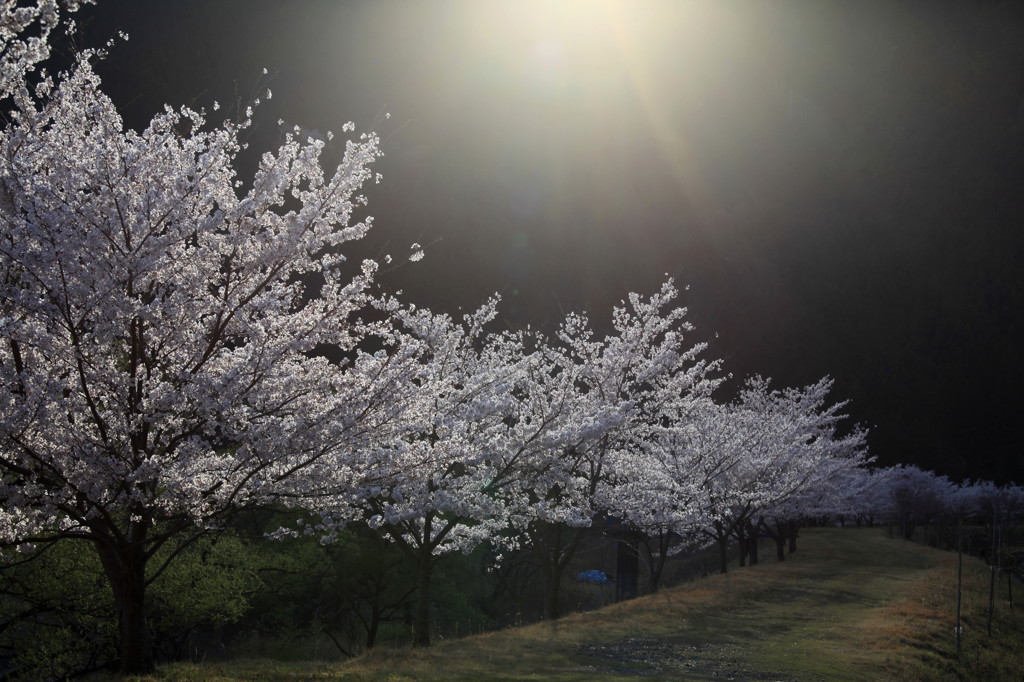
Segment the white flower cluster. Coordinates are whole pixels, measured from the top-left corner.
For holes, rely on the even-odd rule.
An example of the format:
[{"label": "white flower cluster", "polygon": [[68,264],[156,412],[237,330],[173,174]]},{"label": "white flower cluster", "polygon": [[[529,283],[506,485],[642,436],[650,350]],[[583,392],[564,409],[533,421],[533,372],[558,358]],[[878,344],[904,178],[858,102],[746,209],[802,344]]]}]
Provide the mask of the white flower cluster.
[{"label": "white flower cluster", "polygon": [[[67,530],[99,542],[134,544],[148,551],[175,529],[208,525],[235,506],[305,490],[283,484],[295,473],[363,438],[377,408],[363,393],[375,360],[359,357],[351,368],[315,355],[323,346],[350,353],[375,327],[358,322],[356,313],[368,306],[376,265],[367,260],[353,277],[341,252],[343,245],[366,234],[370,220],[355,221],[360,186],[373,176],[369,168],[380,152],[373,134],[347,144],[341,166],[327,175],[319,162],[324,143],[288,135],[280,149],[264,155],[248,191],[241,191],[235,168],[239,132],[250,120],[209,127],[200,111],[164,108],[142,132],[126,130],[115,107],[102,92],[87,53],[66,76],[34,97],[21,92],[0,141],[0,335],[0,497],[4,509],[1,541],[10,544]],[[303,283],[316,280],[315,293]]]}]

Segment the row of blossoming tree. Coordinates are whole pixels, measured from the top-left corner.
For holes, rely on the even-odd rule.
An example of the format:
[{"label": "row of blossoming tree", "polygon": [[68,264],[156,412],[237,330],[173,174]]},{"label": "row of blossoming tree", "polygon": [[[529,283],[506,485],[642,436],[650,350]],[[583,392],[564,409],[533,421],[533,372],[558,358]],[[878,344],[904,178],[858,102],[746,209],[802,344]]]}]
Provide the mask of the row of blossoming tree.
[{"label": "row of blossoming tree", "polygon": [[747,543],[760,532],[771,532],[781,547],[801,517],[851,512],[869,477],[864,430],[840,431],[841,405],[828,403],[829,379],[798,389],[774,390],[766,379],[751,379],[731,402],[712,397],[722,380],[720,363],[704,359],[670,280],[649,298],[633,294],[612,312],[612,333],[600,338],[585,315],[569,314],[554,334],[492,329],[499,303],[495,298],[461,320],[412,306],[375,289],[376,263],[349,264],[343,252],[372,227],[369,219],[356,220],[379,146],[372,133],[347,142],[342,163],[329,173],[320,164],[325,143],[288,132],[281,147],[263,155],[251,179],[238,175],[239,135],[251,125],[252,113],[212,126],[203,110],[165,108],[141,131],[127,129],[85,55],[57,79],[30,72],[45,55],[45,35],[57,24],[58,4],[43,0],[35,4],[3,2],[0,94],[10,107],[0,146],[0,545],[25,557],[58,541],[87,541],[98,553],[118,610],[121,671],[142,673],[153,667],[146,626],[146,591],[183,549],[242,509],[270,504],[295,508],[303,522],[280,532],[318,534],[328,542],[344,524],[358,518],[393,541],[412,560],[417,575],[416,644],[429,644],[430,577],[437,556],[487,543],[533,547],[544,569],[549,617],[557,617],[559,585],[584,529],[597,518],[612,517],[648,539],[655,586],[666,556],[679,548],[716,542],[724,555],[731,537]]},{"label": "row of blossoming tree", "polygon": [[[868,485],[854,508],[860,518],[888,524],[894,534],[910,539],[915,538],[937,546],[954,547],[962,543],[965,551],[986,556],[994,565],[997,550],[1013,540],[1016,526],[1024,515],[1024,487],[1014,484],[1000,485],[984,480],[955,483],[946,476],[914,466],[900,466],[870,471],[867,479]],[[956,527],[965,523],[970,525],[964,533]]]}]

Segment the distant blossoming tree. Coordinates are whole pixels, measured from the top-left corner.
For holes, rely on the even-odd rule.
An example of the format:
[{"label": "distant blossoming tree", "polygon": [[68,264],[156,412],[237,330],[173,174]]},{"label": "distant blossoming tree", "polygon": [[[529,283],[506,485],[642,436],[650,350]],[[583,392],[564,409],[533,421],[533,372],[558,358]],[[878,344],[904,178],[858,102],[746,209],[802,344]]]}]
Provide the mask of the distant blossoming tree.
[{"label": "distant blossoming tree", "polygon": [[866,433],[859,429],[840,435],[838,426],[845,417],[839,412],[845,403],[828,404],[827,399],[833,383],[827,378],[801,389],[772,390],[766,378],[754,377],[749,380],[736,400],[722,407],[722,413],[699,428],[703,447],[711,446],[709,463],[722,458],[728,465],[712,464],[718,474],[708,478],[702,489],[703,500],[698,506],[705,510],[708,524],[704,531],[719,546],[721,571],[727,571],[726,549],[730,536],[737,536],[741,543],[741,560],[749,546],[745,543],[754,541],[759,518],[790,503],[811,491],[822,490],[846,472],[867,463]]},{"label": "distant blossoming tree", "polygon": [[[242,182],[235,169],[239,133],[251,119],[209,127],[200,111],[165,108],[140,132],[126,130],[113,104],[101,91],[87,55],[54,84],[44,78],[35,90],[4,83],[15,108],[0,135],[0,508],[0,543],[12,549],[74,537],[94,545],[111,584],[120,621],[122,671],[139,672],[151,667],[144,612],[145,587],[163,570],[149,561],[188,530],[215,524],[228,509],[277,495],[333,494],[348,486],[358,498],[358,477],[367,471],[345,460],[355,441],[372,433],[374,419],[387,420],[387,388],[374,383],[388,357],[359,353],[355,347],[372,329],[356,322],[355,312],[366,305],[376,265],[348,266],[340,247],[368,232],[370,221],[353,222],[353,214],[363,202],[358,193],[380,151],[373,134],[348,142],[341,166],[326,175],[319,162],[324,143],[288,134],[279,150],[264,154],[251,182]],[[346,352],[350,363],[331,362],[314,351],[328,345]],[[332,477],[329,492],[310,472],[328,463]],[[9,50],[3,57],[19,66],[25,61]],[[13,3],[3,3],[9,24]]]}]

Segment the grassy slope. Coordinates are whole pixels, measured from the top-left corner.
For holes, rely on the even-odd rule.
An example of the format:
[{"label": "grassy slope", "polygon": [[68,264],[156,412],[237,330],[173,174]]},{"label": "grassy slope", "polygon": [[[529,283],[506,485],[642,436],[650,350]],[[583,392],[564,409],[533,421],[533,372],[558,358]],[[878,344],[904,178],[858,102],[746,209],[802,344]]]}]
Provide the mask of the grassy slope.
[{"label": "grassy slope", "polygon": [[609,679],[764,680],[1024,680],[1024,603],[1014,612],[1005,600],[1005,583],[1000,587],[992,639],[985,636],[989,570],[976,560],[965,558],[964,648],[958,661],[954,644],[956,555],[885,536],[880,529],[812,529],[803,532],[799,551],[784,563],[768,562],[558,621],[481,635],[420,650],[380,650],[345,664],[301,664],[254,661],[225,664],[167,666],[156,679],[179,680],[569,680]]}]

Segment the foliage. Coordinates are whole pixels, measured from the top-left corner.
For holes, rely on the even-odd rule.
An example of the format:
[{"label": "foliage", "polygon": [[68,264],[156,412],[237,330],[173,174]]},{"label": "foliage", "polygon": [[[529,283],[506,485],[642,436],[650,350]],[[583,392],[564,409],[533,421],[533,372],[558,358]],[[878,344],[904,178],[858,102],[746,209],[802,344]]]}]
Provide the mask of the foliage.
[{"label": "foliage", "polygon": [[[49,543],[33,560],[0,568],[3,590],[0,647],[10,668],[23,677],[61,677],[107,666],[117,655],[117,616],[112,594],[95,551],[86,542]],[[153,645],[162,653],[161,658],[172,659],[186,655],[190,636],[197,631],[210,631],[238,620],[249,610],[250,597],[263,585],[255,571],[258,555],[234,537],[204,538],[184,550],[174,563],[154,582],[150,594],[150,626],[153,631]]]},{"label": "foliage", "polygon": [[149,595],[150,624],[155,634],[155,643],[164,658],[179,659],[191,653],[187,648],[196,633],[211,632],[238,621],[250,611],[253,596],[265,587],[259,573],[260,556],[252,546],[233,536],[204,536],[185,549],[152,585]]},{"label": "foliage", "polygon": [[[4,236],[1,252],[4,274],[0,300],[3,311],[3,467],[13,477],[5,486],[4,539],[11,542],[31,536],[39,525],[57,519],[64,534],[103,539],[122,527],[141,533],[160,517],[202,522],[227,507],[264,495],[293,468],[333,453],[353,426],[339,368],[306,353],[324,342],[351,349],[366,331],[346,321],[364,300],[373,265],[351,280],[340,273],[343,257],[324,253],[366,233],[368,223],[333,230],[349,221],[357,188],[370,174],[365,167],[377,154],[375,137],[349,145],[346,160],[333,178],[325,178],[317,163],[323,143],[298,141],[291,133],[277,154],[265,154],[249,193],[237,197],[232,161],[239,149],[238,134],[250,121],[207,132],[200,112],[167,109],[141,135],[126,130],[86,60],[51,90],[44,88],[40,105],[24,99],[2,139]],[[315,272],[326,278],[315,301],[301,302],[304,287],[293,278]],[[301,208],[279,213],[279,207],[298,199]]]},{"label": "foliage", "polygon": [[334,542],[322,543],[315,537],[303,536],[258,544],[260,574],[264,587],[253,596],[251,613],[234,630],[242,646],[246,636],[254,637],[257,651],[279,650],[285,646],[303,652],[303,642],[320,636],[327,637],[336,656],[349,656],[371,647],[386,634],[389,621],[407,619],[412,584],[402,556],[389,544],[363,526],[354,525],[339,532]]},{"label": "foliage", "polygon": [[31,561],[0,567],[0,660],[4,660],[3,673],[38,679],[60,678],[72,673],[97,668],[111,659],[116,648],[116,622],[112,619],[113,603],[95,552],[83,542],[68,542],[48,546]]}]

